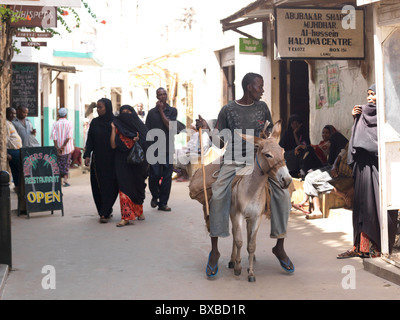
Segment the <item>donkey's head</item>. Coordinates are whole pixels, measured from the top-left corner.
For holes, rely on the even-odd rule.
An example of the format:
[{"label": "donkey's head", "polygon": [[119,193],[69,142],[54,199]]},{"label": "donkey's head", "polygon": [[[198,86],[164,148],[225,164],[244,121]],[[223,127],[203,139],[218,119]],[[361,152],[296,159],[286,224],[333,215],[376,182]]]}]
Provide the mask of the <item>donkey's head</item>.
[{"label": "donkey's head", "polygon": [[250,142],[254,142],[257,149],[255,159],[255,165],[265,174],[278,183],[283,188],[288,188],[292,180],[286,165],[284,157],[284,150],[280,146],[278,142],[281,134],[281,121],[279,120],[273,127],[271,134],[266,133],[267,123],[263,131],[260,135],[260,137],[253,137],[242,135],[242,138]]}]

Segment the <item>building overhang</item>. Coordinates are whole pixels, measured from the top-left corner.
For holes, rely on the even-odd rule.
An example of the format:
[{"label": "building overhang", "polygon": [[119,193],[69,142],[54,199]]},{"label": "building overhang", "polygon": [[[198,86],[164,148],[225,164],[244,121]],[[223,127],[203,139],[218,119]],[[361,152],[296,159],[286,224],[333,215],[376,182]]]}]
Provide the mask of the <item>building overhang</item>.
[{"label": "building overhang", "polygon": [[99,67],[103,66],[103,64],[100,60],[96,58],[93,52],[84,52],[62,51],[58,51],[54,50],[53,52],[53,56],[57,62],[70,65],[93,66]]},{"label": "building overhang", "polygon": [[49,71],[50,75],[50,77],[52,77],[52,73],[53,71],[57,72],[56,77],[55,75],[54,79],[49,79],[51,80],[51,84],[58,78],[61,73],[76,73],[77,71],[75,67],[73,66],[66,66],[52,65],[45,63],[40,63],[39,65],[41,69],[46,69]]},{"label": "building overhang", "polygon": [[231,30],[250,38],[255,38],[237,28],[260,22],[269,22],[273,23],[274,19],[273,15],[275,8],[284,7],[314,8],[337,8],[342,7],[347,4],[357,6],[357,0],[342,0],[326,1],[322,2],[321,0],[258,0],[251,3],[247,6],[241,9],[235,13],[221,20],[223,32]]},{"label": "building overhang", "polygon": [[77,69],[73,66],[64,66],[52,65],[45,63],[40,63],[40,68],[45,69],[46,69],[49,71],[55,71],[61,73],[61,72],[68,73],[76,73]]}]

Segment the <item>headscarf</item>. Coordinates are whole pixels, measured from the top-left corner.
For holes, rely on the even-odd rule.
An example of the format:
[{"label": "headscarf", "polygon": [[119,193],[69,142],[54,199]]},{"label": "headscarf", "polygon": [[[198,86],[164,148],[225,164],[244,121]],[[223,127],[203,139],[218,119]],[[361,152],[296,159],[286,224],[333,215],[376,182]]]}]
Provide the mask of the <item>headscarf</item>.
[{"label": "headscarf", "polygon": [[108,131],[109,130],[111,134],[111,122],[113,121],[114,117],[113,112],[112,101],[106,98],[101,98],[103,99],[98,100],[98,102],[102,102],[105,106],[106,112],[104,115],[100,115],[97,117],[99,124],[103,127]]},{"label": "headscarf", "polygon": [[375,94],[376,92],[376,86],[377,85],[373,84],[367,89],[373,91]]},{"label": "headscarf", "polygon": [[[148,146],[146,140],[148,130],[144,123],[138,116],[134,108],[128,105],[123,105],[120,109],[120,114],[114,118],[114,123],[119,132],[126,137],[131,139],[137,136],[137,133],[139,133],[139,142],[143,149],[146,150]],[[121,111],[128,110],[133,113],[125,113]]]},{"label": "headscarf", "polygon": [[114,117],[112,110],[112,104],[110,100],[106,98],[103,98],[97,101],[104,103],[106,111],[105,115],[100,115],[92,120],[89,130],[88,135],[93,137],[90,140],[86,145],[86,149],[84,157],[90,157],[91,152],[94,151],[98,154],[99,158],[106,158],[108,153],[112,150],[109,142],[111,134],[111,122],[113,121]]},{"label": "headscarf", "polygon": [[308,131],[305,127],[304,122],[300,116],[296,114],[294,114],[289,117],[287,130],[283,132],[282,136],[279,143],[281,147],[285,149],[285,151],[289,151],[294,149],[298,146],[294,138],[293,134],[293,130],[291,126],[292,122],[296,121],[304,125],[298,130],[297,135],[301,144],[309,145],[310,141]]},{"label": "headscarf", "polygon": [[[352,164],[354,161],[354,156],[357,152],[357,149],[362,149],[372,154],[378,155],[377,127],[377,115],[376,104],[372,103],[368,103],[362,106],[362,112],[360,116],[358,116],[354,122],[352,129],[352,135],[349,143],[348,158],[348,164]],[[376,87],[374,83],[367,89],[374,91]]]},{"label": "headscarf", "polygon": [[341,151],[343,149],[344,149],[349,141],[348,140],[343,134],[338,131],[336,131],[331,134],[330,139],[330,144],[331,142],[328,160],[328,163],[332,165]]},{"label": "headscarf", "polygon": [[331,136],[336,132],[337,132],[336,128],[332,125],[327,125],[322,129],[326,129],[330,132],[330,136]]}]

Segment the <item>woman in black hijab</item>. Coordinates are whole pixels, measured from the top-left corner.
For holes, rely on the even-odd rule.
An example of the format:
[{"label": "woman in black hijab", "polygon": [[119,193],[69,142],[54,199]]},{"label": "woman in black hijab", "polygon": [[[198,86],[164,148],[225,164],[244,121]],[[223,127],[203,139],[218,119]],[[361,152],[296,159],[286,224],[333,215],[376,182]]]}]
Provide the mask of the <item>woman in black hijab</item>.
[{"label": "woman in black hijab", "polygon": [[148,165],[146,161],[140,164],[128,164],[127,158],[130,151],[135,143],[139,143],[145,153],[147,149],[146,135],[148,130],[135,111],[131,106],[125,105],[120,108],[120,114],[116,117],[111,125],[112,131],[110,140],[111,146],[115,151],[115,169],[119,191],[121,211],[121,220],[117,225],[117,227],[128,225],[130,220],[144,220],[143,209],[143,204],[145,197],[145,191],[146,185],[145,181],[148,175]]},{"label": "woman in black hijab", "polygon": [[[353,167],[354,189],[353,212],[353,247],[345,252],[338,255],[339,259],[354,257],[374,257],[380,255],[381,247],[380,220],[379,177],[378,154],[377,123],[377,116],[376,95],[375,84],[368,89],[367,105],[353,107],[352,115],[355,119],[352,129],[352,135],[349,142],[348,155],[348,164]],[[397,209],[388,211],[389,233],[389,251],[392,248],[396,232]]]},{"label": "woman in black hijab", "polygon": [[279,144],[285,151],[284,155],[289,172],[292,176],[297,178],[299,174],[300,170],[300,157],[297,157],[295,151],[296,147],[303,145],[310,145],[310,140],[307,128],[306,129],[300,116],[296,114],[294,114],[289,117],[287,130],[283,132],[280,140]]},{"label": "woman in black hijab", "polygon": [[114,155],[115,151],[110,147],[111,125],[114,118],[112,110],[112,104],[109,99],[103,98],[97,102],[98,117],[93,119],[90,125],[87,137],[84,156],[86,166],[90,166],[90,177],[93,197],[100,219],[100,223],[106,223],[111,216],[113,206],[118,195],[118,187],[114,167]]}]

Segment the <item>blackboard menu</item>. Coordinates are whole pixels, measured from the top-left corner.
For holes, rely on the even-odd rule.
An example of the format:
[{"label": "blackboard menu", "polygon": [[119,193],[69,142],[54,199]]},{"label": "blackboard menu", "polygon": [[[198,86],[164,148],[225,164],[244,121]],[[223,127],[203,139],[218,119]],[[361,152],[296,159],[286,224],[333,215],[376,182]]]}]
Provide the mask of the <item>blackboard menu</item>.
[{"label": "blackboard menu", "polygon": [[37,117],[38,115],[39,100],[38,99],[38,78],[39,72],[38,63],[27,63],[13,62],[12,65],[12,72],[13,70],[11,85],[11,106],[16,109],[20,106],[27,107],[29,111],[27,116],[33,117]]},{"label": "blackboard menu", "polygon": [[56,147],[31,147],[21,149],[22,180],[28,216],[29,218],[29,212],[35,212],[61,210],[63,215],[63,208],[60,173],[57,158]]}]

